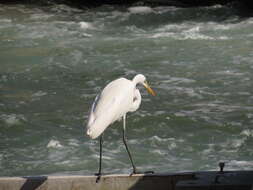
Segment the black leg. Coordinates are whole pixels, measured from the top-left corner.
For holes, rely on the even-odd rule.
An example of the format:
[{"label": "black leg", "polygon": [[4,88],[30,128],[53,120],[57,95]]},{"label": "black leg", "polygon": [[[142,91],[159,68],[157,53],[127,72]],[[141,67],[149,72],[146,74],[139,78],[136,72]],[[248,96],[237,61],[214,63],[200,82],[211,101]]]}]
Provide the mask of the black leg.
[{"label": "black leg", "polygon": [[124,115],[123,118],[123,141],[128,154],[130,160],[133,168],[133,171],[131,175],[134,174],[136,174],[137,173],[136,168],[135,166],[131,155],[126,141],[125,133],[126,115]]},{"label": "black leg", "polygon": [[134,174],[138,174],[142,173],[147,174],[153,174],[154,172],[154,171],[138,172],[137,171],[135,166],[131,155],[126,141],[125,130],[126,132],[126,115],[124,115],[123,118],[123,141],[125,146],[130,160],[133,168],[133,171],[130,175],[130,176]]},{"label": "black leg", "polygon": [[100,137],[100,152],[99,165],[99,169],[98,173],[94,174],[97,175],[96,183],[98,183],[100,179],[102,174],[101,175],[102,163],[102,151],[103,137],[103,133]]},{"label": "black leg", "polygon": [[143,172],[137,171],[135,166],[131,155],[128,147],[126,142],[125,131],[123,128],[123,141],[125,146],[131,162],[133,168],[133,172],[129,175],[132,176],[134,174],[154,174],[154,171],[147,171]]}]

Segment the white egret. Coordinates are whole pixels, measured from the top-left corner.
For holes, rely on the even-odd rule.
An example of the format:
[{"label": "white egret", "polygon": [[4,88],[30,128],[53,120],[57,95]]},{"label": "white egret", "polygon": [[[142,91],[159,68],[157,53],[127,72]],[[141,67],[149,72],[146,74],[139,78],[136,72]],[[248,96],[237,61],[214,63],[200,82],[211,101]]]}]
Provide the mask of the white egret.
[{"label": "white egret", "polygon": [[99,170],[97,174],[98,176],[98,181],[101,175],[102,151],[102,142],[103,144],[102,134],[106,128],[117,120],[121,120],[123,117],[123,141],[126,149],[133,168],[133,174],[137,173],[136,168],[133,162],[133,160],[126,142],[125,134],[126,124],[126,116],[127,112],[132,112],[136,111],[139,107],[141,103],[141,94],[137,88],[137,84],[141,84],[147,89],[149,93],[155,96],[155,92],[151,89],[146,80],[145,76],[141,74],[137,74],[133,79],[134,80],[129,80],[125,78],[120,78],[115,80],[111,82],[103,89],[101,93],[97,95],[93,103],[88,120],[87,129],[87,134],[90,138],[94,139],[100,136],[100,149]]}]

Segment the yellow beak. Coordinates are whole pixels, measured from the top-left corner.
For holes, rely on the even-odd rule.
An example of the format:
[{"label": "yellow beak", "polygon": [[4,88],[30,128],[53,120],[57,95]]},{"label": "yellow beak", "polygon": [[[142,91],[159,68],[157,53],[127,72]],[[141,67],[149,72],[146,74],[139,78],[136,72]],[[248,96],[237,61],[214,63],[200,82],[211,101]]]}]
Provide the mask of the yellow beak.
[{"label": "yellow beak", "polygon": [[143,84],[144,86],[151,95],[156,96],[156,94],[152,88],[148,85],[147,81],[146,80]]}]

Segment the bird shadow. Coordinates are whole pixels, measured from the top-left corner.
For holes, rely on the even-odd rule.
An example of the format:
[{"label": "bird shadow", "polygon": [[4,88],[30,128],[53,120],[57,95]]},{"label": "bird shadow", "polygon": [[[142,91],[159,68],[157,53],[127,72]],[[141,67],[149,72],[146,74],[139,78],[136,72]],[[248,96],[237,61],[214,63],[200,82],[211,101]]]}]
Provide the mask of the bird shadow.
[{"label": "bird shadow", "polygon": [[155,173],[151,174],[152,173],[146,173],[148,174],[144,174],[133,186],[128,189],[131,190],[138,190],[142,189],[149,190],[157,189],[155,190],[171,189],[175,189],[176,185],[179,181],[193,179],[195,178],[194,174],[191,173],[187,174],[159,174]]},{"label": "bird shadow", "polygon": [[41,186],[48,178],[47,176],[34,176],[30,177],[31,176],[27,177],[21,177],[27,180],[25,182],[20,189],[21,190],[34,190]]}]

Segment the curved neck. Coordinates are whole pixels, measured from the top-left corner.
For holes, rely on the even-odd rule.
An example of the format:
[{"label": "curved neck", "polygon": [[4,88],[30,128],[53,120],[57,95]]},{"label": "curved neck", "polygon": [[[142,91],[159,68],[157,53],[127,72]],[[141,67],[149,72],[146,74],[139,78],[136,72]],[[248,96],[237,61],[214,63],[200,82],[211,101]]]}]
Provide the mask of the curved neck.
[{"label": "curved neck", "polygon": [[132,79],[132,81],[136,86],[138,82],[136,76]]},{"label": "curved neck", "polygon": [[141,95],[138,89],[135,89],[134,94],[134,99],[132,105],[130,109],[130,112],[132,112],[136,111],[139,107],[141,103]]},{"label": "curved neck", "polygon": [[142,76],[140,75],[136,75],[132,80],[135,85],[139,84],[137,83],[142,83],[143,81]]}]

